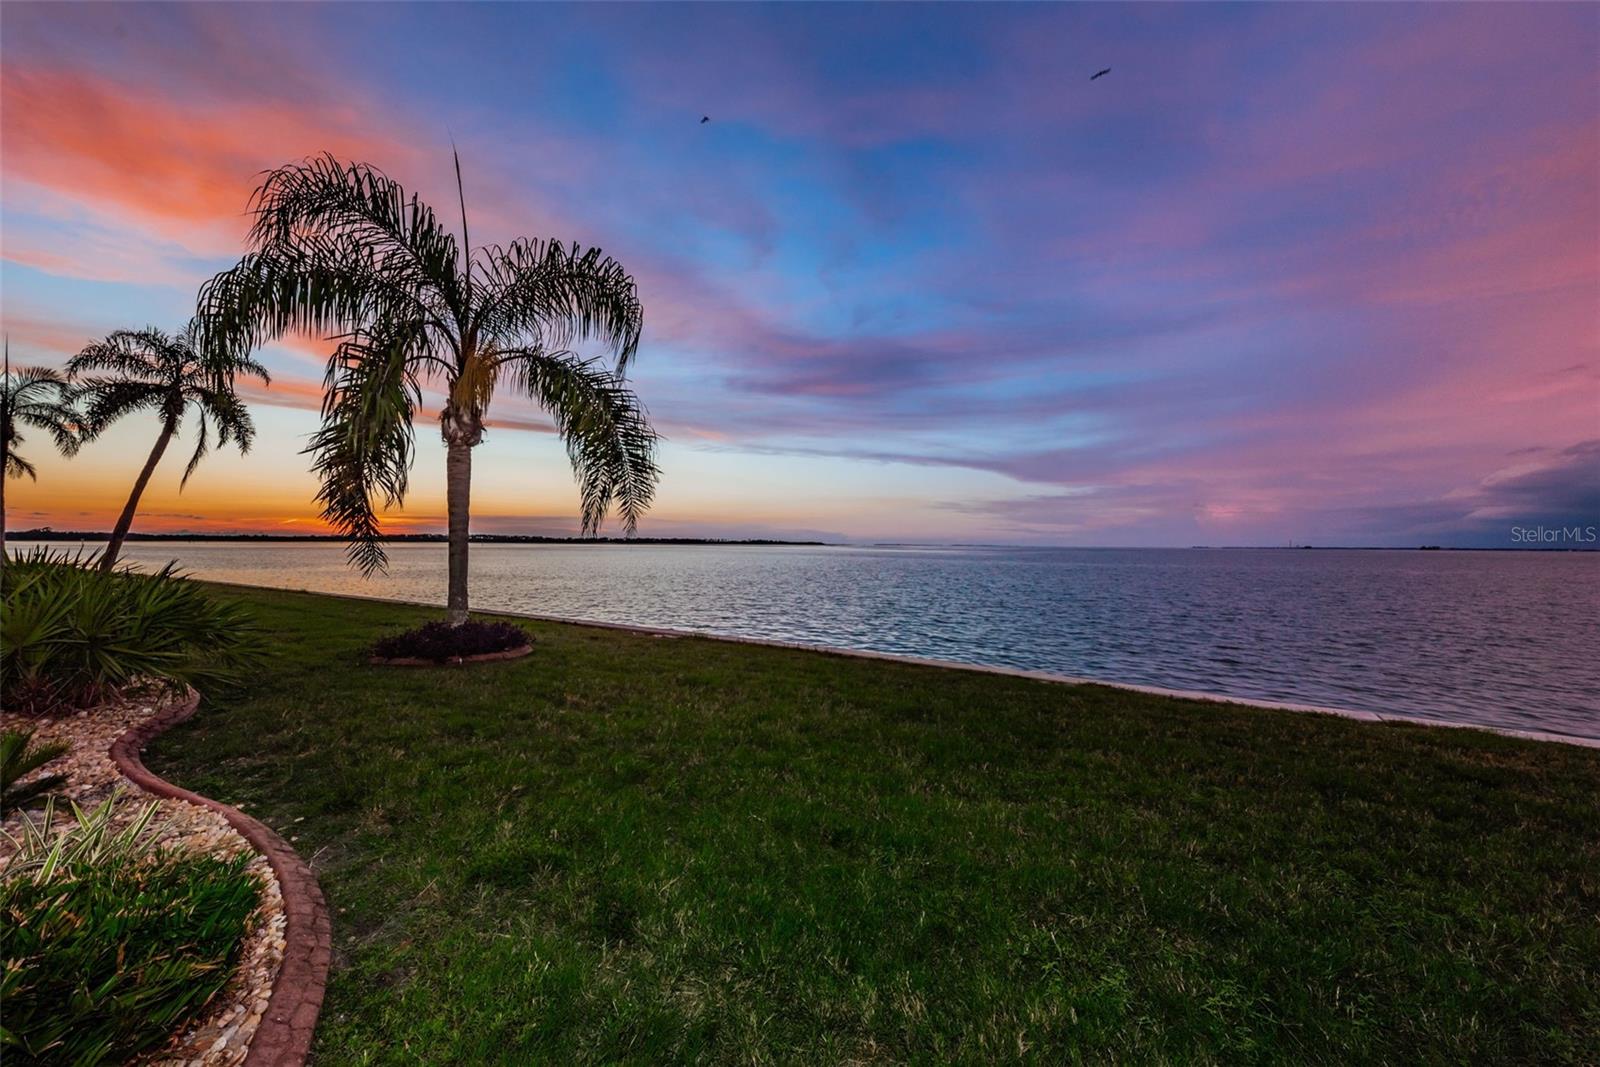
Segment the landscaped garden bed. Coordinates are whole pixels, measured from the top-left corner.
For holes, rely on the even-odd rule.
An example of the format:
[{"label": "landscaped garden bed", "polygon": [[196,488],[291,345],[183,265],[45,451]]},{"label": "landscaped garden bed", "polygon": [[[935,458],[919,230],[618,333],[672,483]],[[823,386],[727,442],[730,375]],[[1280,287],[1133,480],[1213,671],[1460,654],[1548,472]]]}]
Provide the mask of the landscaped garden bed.
[{"label": "landscaped garden bed", "polygon": [[101,574],[87,561],[41,556],[6,563],[0,659],[7,699],[3,834],[0,838],[0,958],[4,967],[5,1026],[0,1057],[21,1063],[231,1065],[243,1062],[266,1017],[290,944],[283,888],[272,860],[235,825],[242,817],[139,772],[136,740],[192,712],[199,697],[185,686],[191,680],[227,681],[228,668],[259,661],[248,617],[168,571],[157,575]]},{"label": "landscaped garden bed", "polygon": [[[266,859],[256,853],[219,813],[200,805],[163,798],[141,837],[149,848],[174,855],[228,860],[238,858],[257,888],[257,901],[241,927],[244,937],[229,957],[232,977],[210,1002],[143,1056],[144,1063],[225,1065],[241,1062],[260,1019],[284,955],[283,897]],[[56,791],[56,832],[71,832],[74,824],[68,800],[87,813],[112,803],[111,831],[123,830],[140,817],[153,798],[127,783],[109,755],[111,746],[124,732],[167,708],[167,701],[127,701],[31,722],[37,741],[57,740],[71,745],[69,752],[44,770],[65,774],[68,782]],[[0,874],[10,865],[26,820],[42,821],[41,810],[8,813],[0,840]]]}]

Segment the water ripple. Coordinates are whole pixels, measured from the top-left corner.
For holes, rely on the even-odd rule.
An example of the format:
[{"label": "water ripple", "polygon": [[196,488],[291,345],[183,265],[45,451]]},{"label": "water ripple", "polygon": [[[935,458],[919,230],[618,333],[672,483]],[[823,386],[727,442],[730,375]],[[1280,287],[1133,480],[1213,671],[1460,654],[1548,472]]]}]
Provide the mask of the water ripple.
[{"label": "water ripple", "polygon": [[[1600,734],[1600,554],[1358,551],[536,545],[474,545],[473,602],[479,607],[864,649],[1217,693],[1591,736]],[[130,545],[128,557],[149,564],[177,557],[194,573],[219,580],[437,602],[443,598],[443,545],[393,547],[390,575],[368,582],[348,570],[335,544],[184,544]]]}]

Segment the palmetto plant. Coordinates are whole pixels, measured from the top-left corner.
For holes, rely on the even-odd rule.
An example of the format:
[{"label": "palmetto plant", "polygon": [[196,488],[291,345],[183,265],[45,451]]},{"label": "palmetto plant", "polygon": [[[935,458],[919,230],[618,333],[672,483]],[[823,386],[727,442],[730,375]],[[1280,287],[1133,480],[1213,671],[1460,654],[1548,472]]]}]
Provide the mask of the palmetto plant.
[{"label": "palmetto plant", "polygon": [[4,374],[0,389],[0,495],[0,560],[4,555],[4,533],[5,481],[25,475],[36,480],[36,468],[18,453],[17,447],[25,441],[21,430],[25,427],[43,430],[51,436],[58,449],[66,456],[74,454],[80,443],[81,418],[74,405],[74,390],[61,373],[45,368],[20,368],[13,372],[9,363],[9,339],[4,342]]},{"label": "palmetto plant", "polygon": [[67,777],[61,773],[41,776],[24,784],[21,779],[65,754],[70,749],[66,743],[58,742],[33,743],[34,732],[30,730],[6,730],[0,733],[0,815],[33,802],[65,782]]},{"label": "palmetto plant", "polygon": [[89,558],[39,549],[9,560],[0,608],[0,682],[8,712],[44,713],[87,707],[138,686],[178,691],[189,686],[218,686],[240,682],[261,666],[267,650],[264,637],[247,611],[234,602],[216,599],[169,564],[157,572],[103,571]]},{"label": "palmetto plant", "polygon": [[[624,376],[639,342],[643,314],[634,281],[616,261],[575,244],[525,239],[503,246],[470,247],[463,194],[460,245],[426,204],[371,166],[321,156],[271,171],[253,197],[250,249],[237,266],[211,280],[201,291],[201,314],[212,344],[242,352],[290,330],[310,332],[338,340],[328,364],[322,426],[311,443],[323,516],[350,539],[350,560],[368,575],[386,564],[376,505],[398,506],[405,498],[422,387],[434,383],[446,394],[439,423],[447,451],[449,620],[466,621],[471,455],[484,436],[486,411],[497,387],[508,384],[546,409],[564,441],[580,488],[583,531],[595,533],[613,506],[630,534],[654,495],[656,436]],[[582,339],[604,346],[612,357],[609,365],[571,350]]]},{"label": "palmetto plant", "polygon": [[240,373],[268,381],[268,371],[246,354],[221,356],[201,351],[199,326],[193,320],[175,336],[154,328],[117,331],[82,350],[68,362],[68,374],[80,382],[88,434],[97,435],[120,418],[135,412],[152,411],[161,419],[161,430],[112,533],[100,563],[105,571],[113,569],[145,488],[172,438],[178,434],[186,415],[191,414],[198,426],[196,447],[179,486],[183,487],[209,449],[213,425],[219,446],[234,442],[242,453],[248,451],[254,436],[253,421],[234,391],[234,380]]}]

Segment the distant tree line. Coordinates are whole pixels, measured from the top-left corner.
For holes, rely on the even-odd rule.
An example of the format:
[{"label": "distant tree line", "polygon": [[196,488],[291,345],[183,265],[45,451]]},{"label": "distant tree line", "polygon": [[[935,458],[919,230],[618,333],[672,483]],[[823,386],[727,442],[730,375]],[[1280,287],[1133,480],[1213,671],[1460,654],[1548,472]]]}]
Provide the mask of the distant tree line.
[{"label": "distant tree line", "polygon": [[[798,540],[699,538],[581,536],[555,536],[481,533],[469,535],[471,540],[478,543],[539,544],[543,543],[667,545],[826,546],[831,542]],[[334,534],[215,533],[174,532],[170,533],[144,533],[130,532],[124,536],[128,542],[189,542],[212,541],[275,542],[344,542],[346,537]],[[105,531],[58,531],[48,526],[12,533],[14,540],[36,542],[106,541],[112,535]],[[448,534],[433,533],[383,534],[382,541],[392,544],[415,543],[445,543],[450,539]]]}]

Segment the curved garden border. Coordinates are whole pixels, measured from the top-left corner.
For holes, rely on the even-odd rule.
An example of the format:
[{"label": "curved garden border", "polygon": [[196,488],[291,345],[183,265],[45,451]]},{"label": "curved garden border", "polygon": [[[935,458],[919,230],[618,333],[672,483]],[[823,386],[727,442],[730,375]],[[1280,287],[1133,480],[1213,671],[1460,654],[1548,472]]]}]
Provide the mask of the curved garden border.
[{"label": "curved garden border", "polygon": [[189,802],[214,810],[267,859],[279,883],[285,914],[284,957],[265,1010],[243,1060],[245,1067],[299,1067],[306,1061],[325,990],[332,946],[331,923],[325,900],[312,870],[287,842],[265,825],[237,809],[168,783],[144,767],[140,753],[146,744],[167,729],[193,716],[199,707],[200,695],[192,690],[187,698],[131,727],[113,743],[109,753],[122,775],[152,795]]},{"label": "curved garden border", "polygon": [[461,666],[477,663],[510,660],[521,658],[531,654],[533,650],[532,643],[520,647],[494,652],[482,653],[466,656],[457,656],[439,660],[416,657],[392,657],[370,656],[368,661],[371,666],[429,667],[450,666]]}]

